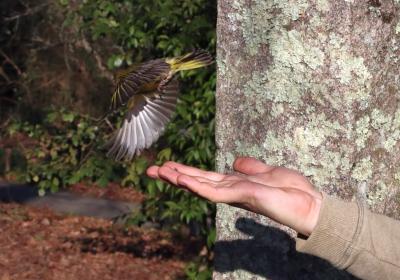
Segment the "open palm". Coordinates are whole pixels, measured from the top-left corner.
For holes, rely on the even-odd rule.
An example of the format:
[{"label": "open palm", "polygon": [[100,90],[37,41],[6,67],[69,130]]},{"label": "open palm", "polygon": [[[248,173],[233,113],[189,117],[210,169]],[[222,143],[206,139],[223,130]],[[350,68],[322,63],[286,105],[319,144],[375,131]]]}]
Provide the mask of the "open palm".
[{"label": "open palm", "polygon": [[233,169],[238,172],[234,174],[222,174],[203,170],[173,162],[167,162],[161,166],[151,166],[146,172],[152,178],[164,180],[176,186],[181,187],[209,200],[215,202],[225,203],[261,214],[290,227],[304,235],[310,235],[317,222],[321,204],[322,196],[303,175],[293,170],[281,167],[271,166],[253,158],[239,158],[234,162]]}]

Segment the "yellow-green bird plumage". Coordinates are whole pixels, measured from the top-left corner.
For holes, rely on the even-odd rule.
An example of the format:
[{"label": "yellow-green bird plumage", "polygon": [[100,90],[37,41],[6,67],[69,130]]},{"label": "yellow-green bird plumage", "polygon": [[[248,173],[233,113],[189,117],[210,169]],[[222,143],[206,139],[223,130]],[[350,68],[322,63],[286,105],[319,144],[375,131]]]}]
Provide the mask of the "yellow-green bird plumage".
[{"label": "yellow-green bird plumage", "polygon": [[206,51],[198,50],[179,57],[152,60],[132,67],[126,70],[118,72],[115,78],[116,85],[111,102],[111,107],[113,111],[124,109],[128,109],[120,129],[117,130],[108,143],[109,150],[107,155],[117,160],[125,159],[130,160],[144,149],[149,148],[160,136],[175,110],[176,105],[179,92],[179,85],[177,80],[174,76],[177,72],[181,71],[194,69],[206,66],[214,62],[212,58]]}]

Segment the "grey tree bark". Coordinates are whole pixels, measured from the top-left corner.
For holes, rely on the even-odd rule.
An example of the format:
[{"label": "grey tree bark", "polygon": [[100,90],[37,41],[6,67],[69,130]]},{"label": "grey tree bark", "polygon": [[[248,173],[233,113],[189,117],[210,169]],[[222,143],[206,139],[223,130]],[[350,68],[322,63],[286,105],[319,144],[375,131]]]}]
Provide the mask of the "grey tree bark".
[{"label": "grey tree bark", "polygon": [[[368,1],[344,0],[219,0],[217,29],[218,37],[218,69],[216,138],[218,150],[217,155],[217,171],[230,172],[235,156],[254,156],[270,164],[280,165],[301,170],[320,190],[347,200],[361,199],[374,211],[396,218],[400,216],[400,0],[372,0]],[[227,205],[219,204],[217,212],[217,238],[214,279],[344,279],[352,277],[337,270],[324,261],[295,252],[293,237],[296,233],[263,217]]]}]

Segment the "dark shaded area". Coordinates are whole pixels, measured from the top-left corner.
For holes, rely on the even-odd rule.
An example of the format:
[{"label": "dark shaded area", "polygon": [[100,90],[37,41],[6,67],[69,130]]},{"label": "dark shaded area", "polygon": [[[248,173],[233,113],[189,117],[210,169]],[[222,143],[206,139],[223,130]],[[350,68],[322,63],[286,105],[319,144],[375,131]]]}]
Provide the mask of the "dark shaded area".
[{"label": "dark shaded area", "polygon": [[215,271],[223,273],[240,269],[248,271],[254,274],[272,279],[358,279],[344,271],[339,270],[324,260],[310,255],[297,252],[295,248],[295,242],[288,234],[283,231],[276,228],[262,225],[249,218],[239,218],[236,223],[236,228],[242,232],[253,238],[230,241],[217,241],[215,245]]},{"label": "dark shaded area", "polygon": [[30,199],[37,198],[38,196],[38,192],[37,188],[32,187],[28,185],[20,184],[12,184],[5,182],[0,182],[0,201],[7,203],[13,203],[11,202],[19,203],[23,203],[29,201]]},{"label": "dark shaded area", "polygon": [[116,201],[105,199],[83,196],[69,192],[65,190],[54,193],[49,193],[42,197],[38,195],[38,188],[30,185],[23,185],[9,184],[4,182],[0,184],[0,201],[7,203],[14,202],[39,207],[47,207],[58,213],[86,216],[109,219],[113,219],[122,215],[131,213],[140,209],[140,203]]},{"label": "dark shaded area", "polygon": [[[149,234],[144,233],[134,228],[124,228],[116,227],[104,229],[99,227],[87,228],[85,232],[78,237],[65,237],[63,243],[71,243],[73,247],[80,247],[81,252],[94,254],[101,253],[119,253],[128,254],[136,257],[152,259],[150,258],[164,259],[177,258],[183,260],[197,256],[203,245],[199,239],[189,238],[184,239],[177,237],[172,238],[175,245],[167,239],[160,237],[156,240],[152,236],[153,232]],[[176,254],[180,251],[184,251],[186,254]]]}]

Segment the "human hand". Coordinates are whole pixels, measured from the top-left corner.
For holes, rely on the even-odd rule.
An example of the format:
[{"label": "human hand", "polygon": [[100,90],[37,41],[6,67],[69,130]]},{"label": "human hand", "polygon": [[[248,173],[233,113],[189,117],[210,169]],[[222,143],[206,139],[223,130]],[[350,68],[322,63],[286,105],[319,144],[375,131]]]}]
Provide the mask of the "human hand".
[{"label": "human hand", "polygon": [[291,228],[308,237],[313,230],[317,222],[321,206],[322,194],[315,190],[307,178],[296,171],[281,167],[271,166],[253,158],[237,158],[233,165],[234,170],[240,173],[227,175],[203,170],[173,162],[167,162],[160,166],[152,166],[147,169],[147,175],[155,179],[162,179],[172,184],[185,189],[211,201],[230,204],[268,217]]}]

